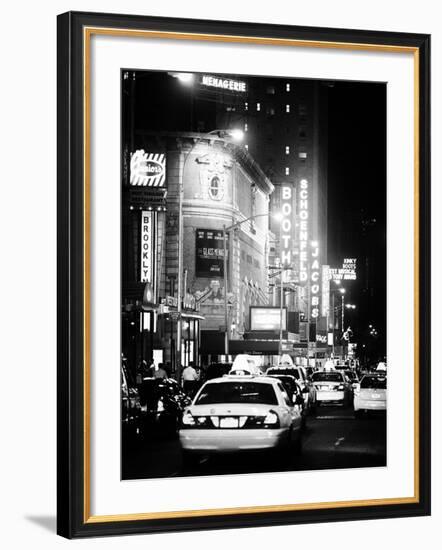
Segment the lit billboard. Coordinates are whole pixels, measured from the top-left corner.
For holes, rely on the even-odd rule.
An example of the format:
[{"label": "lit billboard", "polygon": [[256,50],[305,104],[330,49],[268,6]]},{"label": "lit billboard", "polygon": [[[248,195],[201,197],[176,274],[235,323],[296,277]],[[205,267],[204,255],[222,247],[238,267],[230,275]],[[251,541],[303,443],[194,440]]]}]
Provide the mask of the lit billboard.
[{"label": "lit billboard", "polygon": [[341,268],[330,268],[330,276],[333,281],[339,282],[349,280],[357,280],[356,265],[357,261],[356,258],[344,258],[343,263]]},{"label": "lit billboard", "polygon": [[146,153],[143,149],[135,151],[131,156],[130,163],[130,185],[134,186],[151,187],[164,187],[166,174],[166,155],[163,153]]},{"label": "lit billboard", "polygon": [[[279,331],[281,324],[281,309],[278,307],[268,307],[250,306],[250,331]],[[282,307],[282,330],[286,331],[287,323],[287,309]]]},{"label": "lit billboard", "polygon": [[224,277],[224,250],[223,233],[221,230],[203,229],[196,229],[196,240],[195,273],[197,277]]}]

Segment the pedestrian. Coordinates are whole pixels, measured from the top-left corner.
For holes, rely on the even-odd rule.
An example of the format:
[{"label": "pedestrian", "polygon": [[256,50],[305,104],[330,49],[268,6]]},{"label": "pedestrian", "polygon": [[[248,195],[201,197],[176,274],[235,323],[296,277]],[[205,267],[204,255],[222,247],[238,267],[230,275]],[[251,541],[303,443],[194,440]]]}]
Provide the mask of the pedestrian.
[{"label": "pedestrian", "polygon": [[182,379],[183,389],[188,395],[193,396],[196,389],[199,378],[199,375],[197,371],[194,367],[194,363],[190,361],[189,365],[184,368],[182,374]]},{"label": "pedestrian", "polygon": [[171,377],[172,373],[172,369],[170,361],[167,361],[164,366],[164,368],[166,371],[168,377]]},{"label": "pedestrian", "polygon": [[159,363],[157,364],[153,363],[153,368],[151,371],[151,377],[155,378],[156,379],[167,379],[168,377],[166,370],[164,368],[163,363]]},{"label": "pedestrian", "polygon": [[136,376],[137,384],[141,384],[143,379],[146,377],[150,376],[150,368],[146,360],[141,360],[138,364]]}]

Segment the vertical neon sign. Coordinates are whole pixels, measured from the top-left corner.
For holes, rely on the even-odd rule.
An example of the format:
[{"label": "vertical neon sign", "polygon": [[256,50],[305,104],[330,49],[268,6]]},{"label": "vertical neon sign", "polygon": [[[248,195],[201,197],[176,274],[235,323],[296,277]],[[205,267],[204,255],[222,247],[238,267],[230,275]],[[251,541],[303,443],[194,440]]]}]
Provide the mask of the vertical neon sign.
[{"label": "vertical neon sign", "polygon": [[[281,236],[280,234],[281,242],[280,246],[281,248],[280,259],[282,267],[287,267],[291,266],[292,260],[292,215],[293,211],[292,200],[293,195],[291,186],[286,185],[281,187],[281,211],[282,215],[281,224]],[[286,271],[285,280],[288,276],[288,271]]]},{"label": "vertical neon sign", "polygon": [[305,179],[301,179],[299,186],[299,279],[301,283],[307,283],[308,281],[309,261],[308,257],[309,219],[308,198],[309,200],[309,182]]},{"label": "vertical neon sign", "polygon": [[319,317],[320,307],[320,293],[321,289],[320,280],[319,248],[318,242],[313,240],[311,243],[311,255],[310,278],[310,316],[312,319],[316,319]]}]

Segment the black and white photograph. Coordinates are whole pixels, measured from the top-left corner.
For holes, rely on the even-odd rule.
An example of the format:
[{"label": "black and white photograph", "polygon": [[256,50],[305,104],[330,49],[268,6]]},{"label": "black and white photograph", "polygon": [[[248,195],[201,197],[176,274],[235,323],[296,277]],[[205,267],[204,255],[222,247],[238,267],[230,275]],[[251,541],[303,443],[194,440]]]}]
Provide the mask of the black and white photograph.
[{"label": "black and white photograph", "polygon": [[386,467],[387,463],[387,221],[386,153],[387,83],[304,79],[245,75],[121,69],[121,480],[288,471]]}]

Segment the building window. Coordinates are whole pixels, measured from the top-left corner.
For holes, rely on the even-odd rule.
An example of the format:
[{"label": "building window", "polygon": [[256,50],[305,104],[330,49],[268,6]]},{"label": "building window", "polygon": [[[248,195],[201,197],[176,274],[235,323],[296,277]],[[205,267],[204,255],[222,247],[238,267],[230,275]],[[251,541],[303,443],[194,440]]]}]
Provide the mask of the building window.
[{"label": "building window", "polygon": [[307,106],[304,104],[299,104],[298,111],[300,116],[306,116],[307,114]]},{"label": "building window", "polygon": [[266,92],[268,93],[266,94],[274,95],[275,93],[275,87],[273,86],[268,86]]},{"label": "building window", "polygon": [[220,197],[220,189],[221,185],[220,184],[220,180],[218,176],[214,176],[211,180],[210,182],[209,193],[212,199],[219,199]]},{"label": "building window", "polygon": [[267,108],[267,114],[270,116],[274,116],[275,114],[275,108],[270,106],[270,107]]},{"label": "building window", "polygon": [[286,104],[286,113],[290,113],[290,105],[288,104]]},{"label": "building window", "polygon": [[248,123],[245,123],[244,126],[244,131],[247,132],[248,130]]},{"label": "building window", "polygon": [[261,104],[258,102],[256,105],[256,110],[259,111],[261,110]]},{"label": "building window", "polygon": [[289,175],[290,173],[290,169],[289,167],[285,167],[285,175]]},{"label": "building window", "polygon": [[288,155],[290,154],[290,148],[291,147],[287,146],[285,148],[285,154]]},{"label": "building window", "polygon": [[245,148],[248,152],[249,145],[248,147],[248,144],[245,144]]},{"label": "building window", "polygon": [[246,257],[247,261],[247,263],[252,264],[252,256],[248,254]]},{"label": "building window", "polygon": [[290,92],[290,83],[286,83],[286,92]]},{"label": "building window", "polygon": [[244,105],[244,110],[247,111],[248,111],[248,102],[245,102]]},{"label": "building window", "polygon": [[300,152],[298,155],[299,159],[305,160],[307,157],[307,153],[305,152]]}]

